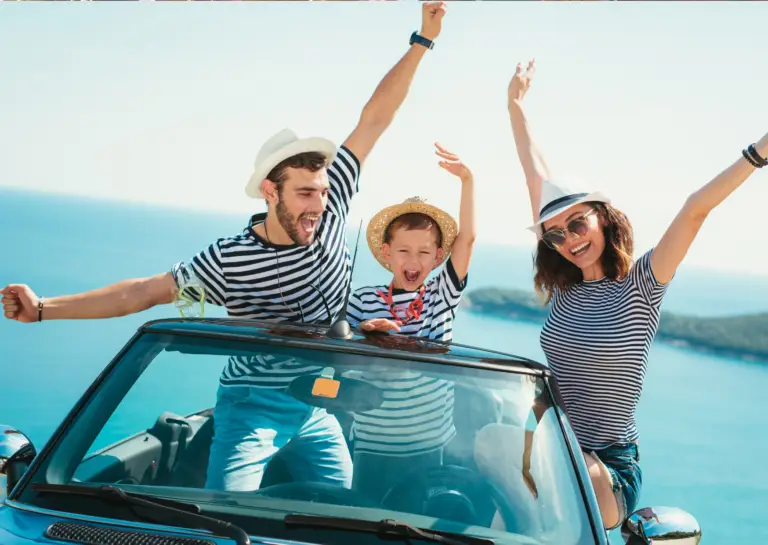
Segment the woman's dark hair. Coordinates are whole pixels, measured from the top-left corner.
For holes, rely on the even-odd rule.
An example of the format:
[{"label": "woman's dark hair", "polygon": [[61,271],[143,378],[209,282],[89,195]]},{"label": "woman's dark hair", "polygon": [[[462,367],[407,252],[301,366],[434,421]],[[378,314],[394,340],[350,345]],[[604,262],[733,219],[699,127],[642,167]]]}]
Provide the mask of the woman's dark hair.
[{"label": "woman's dark hair", "polygon": [[[589,204],[597,213],[602,223],[605,240],[605,247],[601,258],[604,275],[608,278],[619,280],[625,278],[630,269],[633,253],[633,233],[631,223],[624,213],[608,204],[597,202],[590,202]],[[544,296],[547,304],[551,300],[555,288],[564,291],[584,280],[582,271],[558,252],[539,240],[534,260],[535,270],[534,282],[535,290]]]}]

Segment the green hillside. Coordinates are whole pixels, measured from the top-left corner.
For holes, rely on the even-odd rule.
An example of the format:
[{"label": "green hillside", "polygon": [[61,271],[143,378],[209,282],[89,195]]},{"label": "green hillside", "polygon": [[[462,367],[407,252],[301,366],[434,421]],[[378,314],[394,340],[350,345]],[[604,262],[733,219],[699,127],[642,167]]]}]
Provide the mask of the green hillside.
[{"label": "green hillside", "polygon": [[[757,359],[768,362],[768,313],[727,317],[694,317],[675,314],[663,311],[657,339],[706,351],[746,358]],[[547,316],[547,309],[543,306],[534,293],[521,290],[494,288],[483,288],[472,291],[466,295],[464,302],[465,307],[472,311],[509,319],[542,323]]]}]

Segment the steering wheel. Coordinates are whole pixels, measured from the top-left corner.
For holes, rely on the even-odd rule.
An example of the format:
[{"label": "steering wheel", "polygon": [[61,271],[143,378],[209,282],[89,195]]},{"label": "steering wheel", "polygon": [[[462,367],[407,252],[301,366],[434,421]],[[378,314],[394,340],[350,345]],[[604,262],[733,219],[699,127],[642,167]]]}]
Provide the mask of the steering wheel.
[{"label": "steering wheel", "polygon": [[387,492],[381,502],[384,508],[449,520],[477,526],[490,527],[497,510],[500,512],[508,532],[514,532],[515,524],[514,510],[508,501],[498,489],[485,478],[475,471],[460,466],[450,465],[432,467],[428,471],[419,470],[408,474]]},{"label": "steering wheel", "polygon": [[337,485],[315,482],[291,482],[269,486],[253,492],[257,495],[285,499],[325,503],[357,507],[368,507],[375,508],[380,506],[369,498],[353,490]]}]

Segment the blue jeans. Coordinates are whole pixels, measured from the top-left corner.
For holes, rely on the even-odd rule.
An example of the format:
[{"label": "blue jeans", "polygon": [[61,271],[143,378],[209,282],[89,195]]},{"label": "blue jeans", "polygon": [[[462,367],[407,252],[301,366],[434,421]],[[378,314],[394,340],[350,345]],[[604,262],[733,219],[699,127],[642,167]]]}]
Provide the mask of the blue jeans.
[{"label": "blue jeans", "polygon": [[613,491],[617,502],[619,513],[619,525],[632,513],[636,510],[642,485],[642,471],[639,464],[639,451],[636,443],[623,443],[613,445],[590,453],[601,461],[606,467],[611,476],[613,484]]},{"label": "blue jeans", "polygon": [[290,443],[290,447],[282,452],[295,480],[322,482],[351,488],[352,462],[342,430],[336,418],[319,408],[313,407],[296,399],[284,391],[245,386],[219,386],[216,405],[214,409],[214,432],[210,452],[206,484],[207,489],[243,491],[259,489],[266,465],[275,453]]}]

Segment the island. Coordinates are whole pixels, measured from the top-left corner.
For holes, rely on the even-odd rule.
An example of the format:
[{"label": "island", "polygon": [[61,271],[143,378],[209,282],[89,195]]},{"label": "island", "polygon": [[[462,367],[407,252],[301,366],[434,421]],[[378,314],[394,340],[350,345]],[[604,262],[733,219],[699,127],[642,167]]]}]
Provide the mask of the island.
[{"label": "island", "polygon": [[[657,340],[683,347],[743,359],[768,363],[768,313],[721,317],[693,317],[662,311]],[[502,288],[480,288],[467,293],[462,304],[469,311],[506,319],[538,323],[543,323],[549,311],[533,291]]]}]

